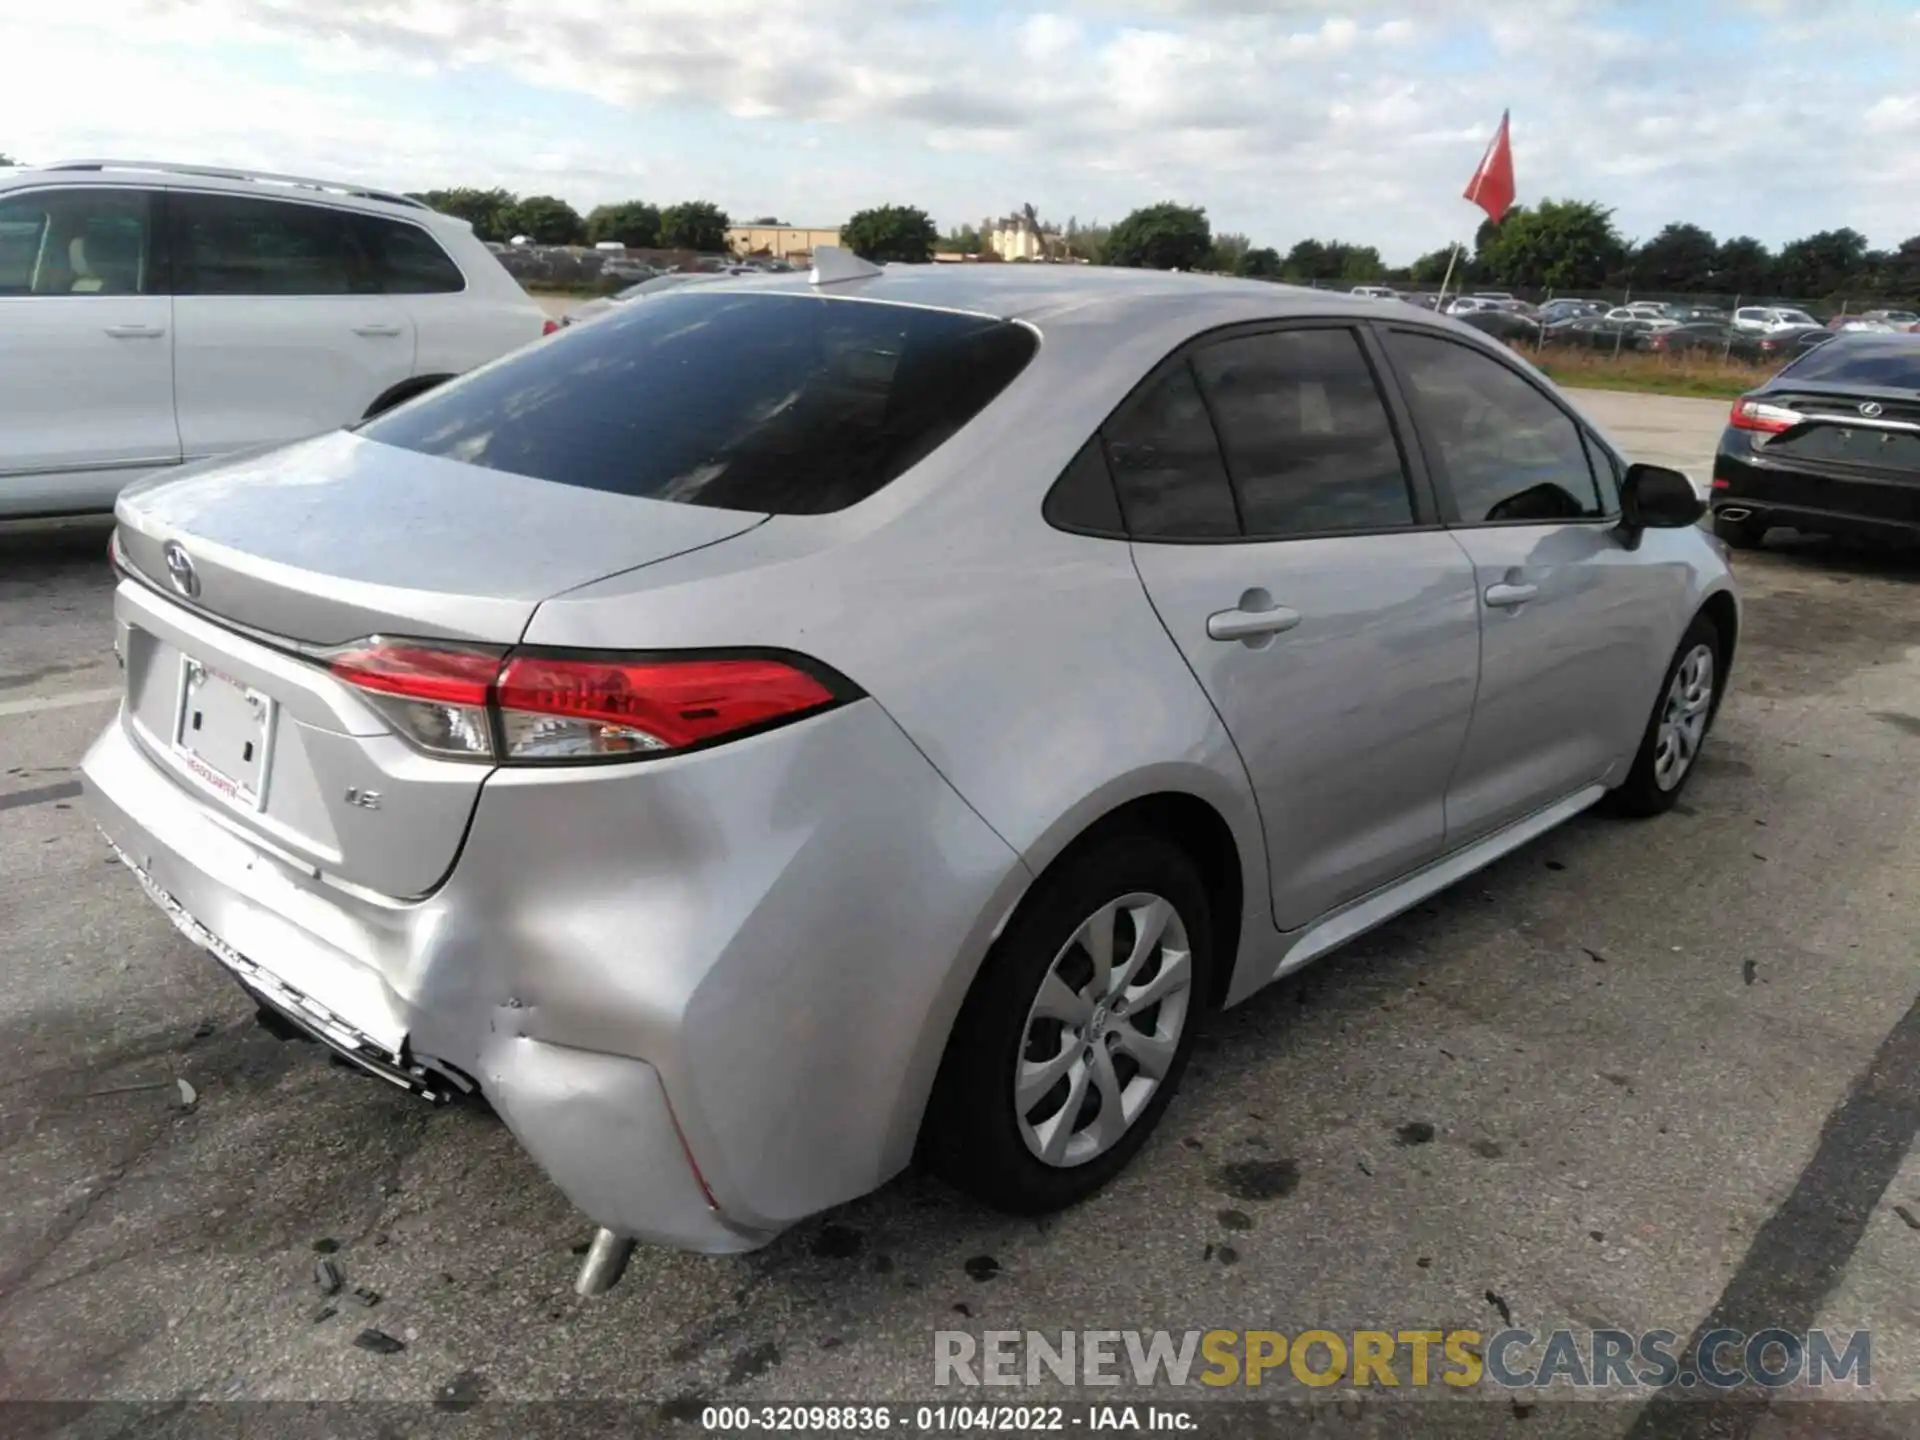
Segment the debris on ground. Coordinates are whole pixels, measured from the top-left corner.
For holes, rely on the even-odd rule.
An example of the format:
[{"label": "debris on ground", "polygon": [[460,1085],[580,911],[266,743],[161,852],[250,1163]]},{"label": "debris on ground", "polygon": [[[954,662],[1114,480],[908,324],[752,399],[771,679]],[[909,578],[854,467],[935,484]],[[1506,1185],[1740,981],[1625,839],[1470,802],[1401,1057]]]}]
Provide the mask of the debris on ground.
[{"label": "debris on ground", "polygon": [[352,1342],[355,1347],[377,1354],[388,1355],[400,1353],[406,1349],[405,1342],[379,1330],[368,1328],[358,1333]]},{"label": "debris on ground", "polygon": [[330,1259],[322,1258],[315,1262],[313,1273],[314,1282],[326,1296],[338,1295],[344,1284],[344,1275],[339,1265]]},{"label": "debris on ground", "polygon": [[372,1308],[380,1302],[381,1296],[379,1292],[366,1287],[358,1287],[352,1293],[350,1297],[354,1302],[363,1308]]}]

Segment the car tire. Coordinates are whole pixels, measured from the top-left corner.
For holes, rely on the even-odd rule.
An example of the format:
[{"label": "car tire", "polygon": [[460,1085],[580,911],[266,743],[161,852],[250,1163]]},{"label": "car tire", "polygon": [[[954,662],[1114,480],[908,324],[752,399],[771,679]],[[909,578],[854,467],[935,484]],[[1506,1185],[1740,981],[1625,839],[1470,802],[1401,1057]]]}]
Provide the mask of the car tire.
[{"label": "car tire", "polygon": [[1658,694],[1627,779],[1607,797],[1612,812],[1631,817],[1648,817],[1669,811],[1677,802],[1698,766],[1698,755],[1714,720],[1726,671],[1723,638],[1711,618],[1701,613],[1688,626],[1664,674]]},{"label": "car tire", "polygon": [[1732,548],[1744,550],[1759,548],[1770,526],[1762,517],[1754,516],[1738,520],[1728,519],[1716,514],[1712,522],[1713,533]]},{"label": "car tire", "polygon": [[[977,975],[951,1034],[921,1134],[920,1160],[959,1189],[1001,1210],[1021,1214],[1047,1213],[1083,1201],[1113,1178],[1145,1143],[1177,1089],[1211,990],[1213,931],[1205,887],[1193,861],[1178,847],[1152,833],[1111,834],[1067,855],[1044,875],[1020,906]],[[1093,1005],[1099,976],[1087,940],[1109,926],[1113,953],[1104,1003]],[[1161,922],[1156,943],[1141,948],[1133,943]],[[1125,965],[1136,947],[1145,951],[1128,982]],[[1151,1003],[1139,1003],[1158,986],[1166,991]],[[1023,1111],[1018,1071],[1027,1076]]]}]

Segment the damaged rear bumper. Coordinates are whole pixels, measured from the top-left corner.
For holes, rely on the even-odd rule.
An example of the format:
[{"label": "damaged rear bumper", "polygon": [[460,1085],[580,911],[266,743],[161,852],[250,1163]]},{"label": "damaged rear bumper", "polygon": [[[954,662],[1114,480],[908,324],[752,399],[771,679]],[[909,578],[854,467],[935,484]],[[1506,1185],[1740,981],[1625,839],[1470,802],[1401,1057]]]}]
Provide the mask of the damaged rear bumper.
[{"label": "damaged rear bumper", "polygon": [[715,1254],[755,1248],[805,1216],[870,1190],[907,1163],[941,1047],[992,928],[1026,882],[1020,863],[870,701],[716,751],[643,766],[496,775],[485,784],[462,854],[445,884],[424,899],[396,900],[340,884],[263,844],[153,761],[120,717],[94,743],[82,767],[92,815],[157,905],[263,1002],[358,1064],[431,1099],[475,1085],[557,1186],[597,1224],[622,1236]]}]

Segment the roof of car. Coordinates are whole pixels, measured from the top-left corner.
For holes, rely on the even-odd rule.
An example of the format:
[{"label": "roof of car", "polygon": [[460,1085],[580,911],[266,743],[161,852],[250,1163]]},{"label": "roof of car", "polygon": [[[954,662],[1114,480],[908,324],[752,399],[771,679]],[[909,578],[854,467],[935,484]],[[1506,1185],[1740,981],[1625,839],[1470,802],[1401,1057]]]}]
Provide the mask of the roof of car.
[{"label": "roof of car", "polygon": [[56,181],[63,185],[98,185],[157,184],[334,204],[389,214],[399,212],[416,221],[432,217],[460,225],[465,222],[433,210],[429,204],[407,195],[353,182],[158,160],[85,159],[0,171],[0,187],[13,188]]},{"label": "roof of car", "polygon": [[924,306],[1035,322],[1094,306],[1124,309],[1186,298],[1207,302],[1209,311],[1240,311],[1249,319],[1298,315],[1380,315],[1379,306],[1359,304],[1367,297],[1259,281],[1145,269],[1008,262],[995,264],[888,265],[878,276],[815,286],[808,272],[732,278],[726,283],[748,289],[786,293],[810,293]]}]

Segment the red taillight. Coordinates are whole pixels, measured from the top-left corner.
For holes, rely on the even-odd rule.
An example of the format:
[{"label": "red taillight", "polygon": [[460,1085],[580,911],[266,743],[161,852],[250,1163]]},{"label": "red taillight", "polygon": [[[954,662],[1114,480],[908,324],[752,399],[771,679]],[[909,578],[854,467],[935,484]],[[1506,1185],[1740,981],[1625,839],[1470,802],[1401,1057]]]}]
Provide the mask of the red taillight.
[{"label": "red taillight", "polygon": [[555,319],[549,318],[544,322],[542,336],[549,336],[557,332],[562,328],[560,322]]},{"label": "red taillight", "polygon": [[1802,422],[1805,417],[1799,412],[1788,407],[1773,404],[1748,396],[1737,400],[1732,407],[1730,424],[1737,429],[1767,433],[1783,432]]},{"label": "red taillight", "polygon": [[1712,489],[1719,490],[1731,488],[1731,481],[1724,477],[1714,477],[1710,483]]},{"label": "red taillight", "polygon": [[492,683],[502,664],[499,653],[422,641],[390,641],[378,638],[334,652],[327,658],[330,672],[353,686],[414,745],[430,753],[450,758],[486,760],[493,758],[494,746],[488,704]]},{"label": "red taillight", "polygon": [[509,758],[544,760],[590,759],[685,748],[832,704],[835,693],[817,677],[779,659],[747,658],[623,661],[574,657],[519,656],[508,661],[495,690]]},{"label": "red taillight", "polygon": [[417,747],[440,756],[507,763],[606,760],[672,752],[739,734],[826,707],[842,697],[843,690],[801,665],[773,656],[694,656],[638,660],[586,655],[521,654],[509,657],[483,648],[379,637],[329,654],[328,669],[358,690]]}]

